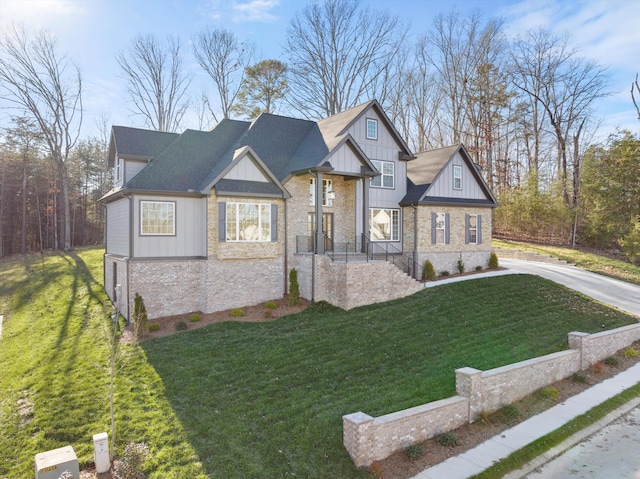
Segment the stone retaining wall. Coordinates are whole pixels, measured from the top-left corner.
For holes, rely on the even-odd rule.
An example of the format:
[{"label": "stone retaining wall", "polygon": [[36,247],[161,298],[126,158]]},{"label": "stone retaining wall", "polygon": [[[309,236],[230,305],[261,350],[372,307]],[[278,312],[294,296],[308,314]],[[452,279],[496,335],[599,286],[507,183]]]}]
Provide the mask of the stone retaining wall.
[{"label": "stone retaining wall", "polygon": [[361,412],[343,416],[343,443],[357,467],[368,466],[374,461],[384,459],[394,452],[474,421],[480,412],[492,412],[507,404],[514,402],[541,388],[567,377],[607,357],[640,339],[640,323],[594,334],[574,332],[569,334],[569,344],[572,349],[485,371],[467,367],[456,370],[456,396],[375,418]]}]

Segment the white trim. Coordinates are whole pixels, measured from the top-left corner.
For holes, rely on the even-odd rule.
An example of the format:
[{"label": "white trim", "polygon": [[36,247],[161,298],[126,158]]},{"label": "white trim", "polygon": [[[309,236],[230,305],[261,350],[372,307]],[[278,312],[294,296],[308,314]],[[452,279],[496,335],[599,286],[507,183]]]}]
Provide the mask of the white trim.
[{"label": "white trim", "polygon": [[[140,236],[175,236],[176,232],[176,201],[171,201],[145,200],[140,200]],[[166,205],[171,207],[170,212],[170,216],[171,222],[170,227],[171,231],[163,232],[145,232],[145,205],[151,205],[149,204],[160,205]],[[170,218],[160,218],[156,217],[154,220],[159,220],[163,222]],[[155,212],[162,214],[167,212],[162,211],[162,208]],[[146,226],[149,227],[154,227],[149,221]],[[159,225],[161,223],[155,224],[155,226]]]}]

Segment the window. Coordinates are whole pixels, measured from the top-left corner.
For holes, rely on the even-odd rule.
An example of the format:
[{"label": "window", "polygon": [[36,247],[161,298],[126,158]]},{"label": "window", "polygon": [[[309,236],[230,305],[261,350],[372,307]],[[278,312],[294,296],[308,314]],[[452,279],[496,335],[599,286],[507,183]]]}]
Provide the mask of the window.
[{"label": "window", "polygon": [[435,213],[435,211],[432,215],[432,244],[449,244],[450,240],[449,236],[450,230],[450,221],[448,213]]},{"label": "window", "polygon": [[371,180],[371,187],[394,188],[394,169],[395,165],[393,162],[389,162],[376,160],[372,160],[372,163],[381,174],[380,176],[373,177]]},{"label": "window", "polygon": [[271,204],[235,203],[230,202],[226,204],[226,241],[251,242],[271,241]]},{"label": "window", "polygon": [[462,166],[453,165],[453,188],[456,190],[461,190],[462,188]]},{"label": "window", "polygon": [[141,220],[141,235],[175,235],[175,202],[149,201],[141,201],[141,212],[140,216]]},{"label": "window", "polygon": [[369,139],[377,140],[378,138],[378,124],[377,120],[373,119],[367,119],[366,128],[367,128],[366,133],[366,138]]},{"label": "window", "polygon": [[482,219],[481,215],[471,214],[466,214],[466,244],[481,244],[482,242],[481,227],[482,229]]},{"label": "window", "polygon": [[399,241],[399,210],[395,209],[378,209],[372,208],[370,211],[370,236],[372,241]]},{"label": "window", "polygon": [[[328,193],[333,191],[332,186],[332,179],[323,179],[322,200],[323,198],[322,205],[325,206],[332,206],[332,199]],[[315,178],[311,178],[309,183],[310,187],[310,205],[315,206]]]},{"label": "window", "polygon": [[119,158],[116,158],[116,181],[118,181],[122,179],[123,166],[123,162],[121,158],[117,157]]}]

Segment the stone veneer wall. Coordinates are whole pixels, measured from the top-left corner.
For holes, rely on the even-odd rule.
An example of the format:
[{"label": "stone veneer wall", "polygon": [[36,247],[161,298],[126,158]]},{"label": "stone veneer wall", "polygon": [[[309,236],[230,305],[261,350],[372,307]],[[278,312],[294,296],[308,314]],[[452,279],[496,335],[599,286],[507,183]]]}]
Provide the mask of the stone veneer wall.
[{"label": "stone veneer wall", "polygon": [[490,412],[528,395],[536,390],[588,367],[594,362],[599,361],[640,339],[640,323],[608,331],[592,334],[574,332],[569,334],[570,345],[573,349],[544,356],[483,372],[473,368],[463,368],[456,370],[456,396],[375,418],[359,412],[343,416],[343,443],[357,467],[367,466],[376,460],[382,460],[394,452],[476,420],[479,411]]},{"label": "stone veneer wall", "polygon": [[[129,277],[132,287],[129,292],[129,302],[132,306],[136,292],[141,295],[144,301],[148,316],[150,319],[198,311],[203,311],[204,301],[203,282],[206,260],[195,260],[179,259],[175,260],[141,261],[129,261]],[[132,309],[129,313],[133,313]]]},{"label": "stone veneer wall", "polygon": [[[318,301],[325,301],[346,310],[365,305],[388,301],[408,296],[422,290],[422,285],[404,273],[394,265],[385,261],[344,263],[334,262],[326,255],[315,255],[316,267],[316,274],[313,300]],[[313,255],[307,254],[299,254],[294,259],[294,265],[298,272],[301,296],[311,300],[311,280]]]},{"label": "stone veneer wall", "polygon": [[[491,253],[492,209],[479,207],[462,207],[421,205],[416,208],[408,207],[403,207],[403,226],[405,251],[411,251],[415,242],[417,246],[419,271],[428,258],[432,263],[438,275],[443,271],[448,271],[452,274],[458,273],[457,266],[458,260],[461,256],[467,271],[473,271],[478,266],[487,267]],[[448,213],[450,217],[450,244],[431,244],[432,213]],[[482,215],[482,244],[465,244],[465,216],[467,213]],[[417,226],[414,239],[414,221]]]}]

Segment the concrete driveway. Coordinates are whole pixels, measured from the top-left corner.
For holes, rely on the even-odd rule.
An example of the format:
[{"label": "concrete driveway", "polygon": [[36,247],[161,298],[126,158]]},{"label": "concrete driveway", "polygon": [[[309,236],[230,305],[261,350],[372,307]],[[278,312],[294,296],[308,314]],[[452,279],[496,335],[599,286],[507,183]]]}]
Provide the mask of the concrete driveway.
[{"label": "concrete driveway", "polygon": [[632,284],[583,270],[574,266],[568,265],[508,259],[500,259],[500,266],[508,269],[515,273],[534,274],[553,281],[591,297],[599,301],[616,307],[634,315],[640,317],[640,286]]}]

